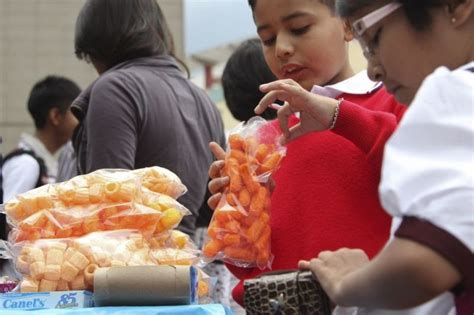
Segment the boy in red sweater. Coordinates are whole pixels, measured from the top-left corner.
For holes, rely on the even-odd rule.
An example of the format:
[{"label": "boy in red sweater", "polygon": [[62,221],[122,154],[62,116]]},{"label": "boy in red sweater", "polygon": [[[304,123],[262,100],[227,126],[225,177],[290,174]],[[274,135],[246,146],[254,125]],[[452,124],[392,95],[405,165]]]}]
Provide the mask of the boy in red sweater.
[{"label": "boy in red sweater", "polygon": [[[383,146],[386,138],[394,131],[405,109],[399,104],[378,84],[370,81],[365,71],[355,76],[348,60],[347,42],[353,38],[342,20],[334,16],[328,1],[304,0],[249,0],[267,63],[274,74],[280,79],[295,80],[305,89],[324,96],[328,101],[338,103],[335,99],[345,99],[338,108],[338,123],[335,130],[309,134],[289,143],[286,157],[274,177],[276,187],[273,193],[271,209],[272,251],[275,256],[272,266],[273,270],[295,268],[299,260],[312,258],[321,251],[347,247],[363,248],[370,256],[374,256],[388,239],[391,220],[383,210],[378,199],[377,189],[379,181]],[[229,183],[227,178],[218,178],[223,161],[217,161],[211,166],[210,173],[212,180],[208,188],[214,195],[209,200],[209,205],[214,208],[220,197],[219,192]],[[243,280],[254,277],[263,271],[256,269],[246,269],[228,266],[241,281],[233,292],[234,299],[243,305]],[[360,134],[353,134],[360,146],[338,135],[339,131],[348,133],[345,122],[350,122],[355,117],[365,125]],[[214,143],[210,146],[218,160],[224,159],[224,151]],[[296,124],[299,119],[293,116],[290,123]],[[327,129],[327,125],[320,128]]]}]

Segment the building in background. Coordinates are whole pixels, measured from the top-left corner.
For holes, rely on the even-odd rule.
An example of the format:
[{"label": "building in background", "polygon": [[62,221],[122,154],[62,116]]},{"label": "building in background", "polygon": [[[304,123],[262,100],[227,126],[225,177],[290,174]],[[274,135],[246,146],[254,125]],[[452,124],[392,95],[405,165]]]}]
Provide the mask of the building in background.
[{"label": "building in background", "polygon": [[[1,147],[1,154],[9,152],[17,144],[20,133],[24,131],[33,131],[33,126],[26,108],[26,101],[32,85],[40,79],[49,74],[63,75],[77,81],[83,89],[98,77],[92,66],[76,59],[74,52],[74,28],[77,15],[85,0],[0,0],[0,135],[4,141]],[[189,65],[192,80],[200,86],[207,87],[211,96],[217,104],[223,116],[226,128],[232,127],[236,122],[231,116],[223,102],[222,92],[219,83],[219,78],[226,60],[240,41],[256,35],[250,9],[245,0],[157,0],[165,14],[174,37],[177,55]],[[364,68],[365,64],[357,46],[354,44],[352,56],[357,70]]]}]

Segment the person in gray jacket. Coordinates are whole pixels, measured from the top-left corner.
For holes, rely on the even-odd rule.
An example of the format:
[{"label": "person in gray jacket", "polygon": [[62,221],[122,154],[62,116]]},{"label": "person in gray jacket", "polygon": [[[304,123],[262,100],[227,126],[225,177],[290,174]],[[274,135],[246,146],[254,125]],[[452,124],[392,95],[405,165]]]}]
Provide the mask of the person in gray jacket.
[{"label": "person in gray jacket", "polygon": [[75,51],[78,58],[90,62],[100,75],[73,103],[72,110],[81,123],[75,133],[74,142],[79,175],[103,168],[113,168],[134,169],[152,166],[164,167],[176,173],[187,187],[189,191],[178,200],[194,214],[185,218],[178,229],[193,236],[197,214],[204,202],[208,179],[207,171],[214,158],[207,146],[210,141],[217,141],[224,146],[225,138],[222,121],[219,111],[204,91],[193,84],[182,72],[174,55],[173,41],[164,16],[156,0],[87,0],[76,21]]}]

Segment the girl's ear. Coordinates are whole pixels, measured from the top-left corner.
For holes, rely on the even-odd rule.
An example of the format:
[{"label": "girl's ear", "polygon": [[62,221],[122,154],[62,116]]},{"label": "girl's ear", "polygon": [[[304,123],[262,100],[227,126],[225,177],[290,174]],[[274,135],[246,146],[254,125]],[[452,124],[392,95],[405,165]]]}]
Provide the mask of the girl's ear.
[{"label": "girl's ear", "polygon": [[447,6],[447,13],[449,16],[450,21],[453,26],[457,27],[465,24],[474,13],[474,0],[454,0]]},{"label": "girl's ear", "polygon": [[344,19],[343,21],[344,33],[344,40],[347,42],[349,42],[353,40],[354,38],[352,30],[352,26],[350,22],[349,21]]}]

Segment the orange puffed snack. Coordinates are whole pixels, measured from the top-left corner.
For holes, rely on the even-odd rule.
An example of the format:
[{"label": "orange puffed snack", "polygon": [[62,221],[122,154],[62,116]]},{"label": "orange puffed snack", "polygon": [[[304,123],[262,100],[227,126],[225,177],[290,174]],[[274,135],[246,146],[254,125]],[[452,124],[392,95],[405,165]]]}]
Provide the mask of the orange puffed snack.
[{"label": "orange puffed snack", "polygon": [[13,246],[17,271],[23,275],[23,280],[20,285],[21,292],[76,290],[93,289],[94,272],[100,267],[121,266],[158,265],[158,262],[151,255],[148,242],[138,230],[120,230],[92,233],[79,238],[39,240],[31,242],[24,242],[18,243]]},{"label": "orange puffed snack", "polygon": [[[42,210],[21,221],[9,234],[9,241],[13,243],[43,239],[78,237],[94,232],[113,230],[133,229],[138,230],[144,235],[148,237],[152,236],[158,228],[164,229],[160,224],[167,212],[162,212],[138,203],[130,202],[126,203],[87,205],[81,205],[65,208],[57,208],[46,210]],[[180,214],[179,221],[182,217]]]},{"label": "orange puffed snack", "polygon": [[151,191],[167,195],[175,199],[181,196],[187,192],[187,188],[181,181],[179,177],[168,169],[156,166],[152,167],[144,168],[132,171],[133,174],[138,174],[141,178],[141,183],[143,186]]},{"label": "orange puffed snack", "polygon": [[278,167],[286,151],[278,142],[278,138],[281,133],[275,125],[258,118],[253,118],[244,126],[240,126],[230,134],[228,141],[229,147],[227,151],[222,176],[229,176],[229,185],[225,190],[208,228],[209,239],[203,247],[203,256],[207,259],[220,259],[241,267],[252,267],[256,266],[262,269],[270,267],[273,259],[270,242],[271,234],[269,209],[270,205],[270,190],[268,184],[269,178]]},{"label": "orange puffed snack", "polygon": [[77,176],[65,182],[47,185],[25,192],[6,202],[3,207],[10,223],[15,225],[29,217],[43,210],[59,208],[73,208],[77,206],[86,206],[96,204],[100,204],[126,202],[141,201],[140,176],[127,170],[99,170],[89,174]]}]

